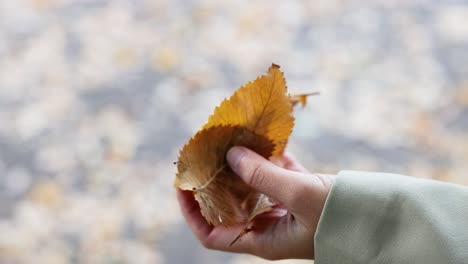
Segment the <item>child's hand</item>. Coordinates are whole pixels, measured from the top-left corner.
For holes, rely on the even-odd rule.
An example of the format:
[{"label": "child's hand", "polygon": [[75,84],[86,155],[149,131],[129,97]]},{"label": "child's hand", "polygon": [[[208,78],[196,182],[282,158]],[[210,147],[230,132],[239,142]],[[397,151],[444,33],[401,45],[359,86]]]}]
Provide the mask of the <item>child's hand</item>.
[{"label": "child's hand", "polygon": [[311,174],[291,157],[286,155],[280,159],[274,160],[275,164],[265,159],[249,149],[242,147],[234,147],[227,153],[227,160],[233,171],[237,174],[248,184],[260,192],[272,198],[280,204],[270,212],[256,217],[253,223],[254,229],[239,240],[230,247],[229,246],[232,241],[240,232],[244,226],[240,225],[235,227],[210,226],[202,216],[198,204],[191,193],[177,190],[177,194],[183,215],[194,233],[204,246],[210,249],[242,253],[248,253],[271,260],[289,258],[305,258],[310,259],[314,258],[314,237],[319,219],[326,199],[334,181],[334,175]]}]

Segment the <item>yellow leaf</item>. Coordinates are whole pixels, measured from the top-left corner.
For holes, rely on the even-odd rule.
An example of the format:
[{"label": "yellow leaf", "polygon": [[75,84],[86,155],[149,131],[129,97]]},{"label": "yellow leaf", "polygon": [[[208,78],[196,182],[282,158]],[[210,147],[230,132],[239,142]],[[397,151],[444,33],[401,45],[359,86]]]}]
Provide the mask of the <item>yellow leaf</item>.
[{"label": "yellow leaf", "polygon": [[281,155],[283,152],[294,125],[294,118],[292,114],[293,109],[288,96],[286,84],[283,74],[280,70],[278,65],[272,64],[267,73],[241,87],[228,99],[223,101],[220,106],[216,108],[214,113],[210,117],[207,124],[203,128],[207,128],[220,125],[235,125],[243,127],[258,135],[263,136],[273,141],[275,147],[272,155]]}]

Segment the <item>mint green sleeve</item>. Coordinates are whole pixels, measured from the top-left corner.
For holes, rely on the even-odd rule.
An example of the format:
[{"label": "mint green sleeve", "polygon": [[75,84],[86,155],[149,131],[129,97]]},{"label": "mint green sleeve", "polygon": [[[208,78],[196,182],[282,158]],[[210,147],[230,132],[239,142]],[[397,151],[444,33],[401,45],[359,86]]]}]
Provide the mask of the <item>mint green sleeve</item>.
[{"label": "mint green sleeve", "polygon": [[335,183],[331,190],[324,207],[315,236],[315,264],[336,263],[438,263],[468,263],[468,187],[435,181],[418,179],[410,177],[391,174],[344,171],[339,173]]}]

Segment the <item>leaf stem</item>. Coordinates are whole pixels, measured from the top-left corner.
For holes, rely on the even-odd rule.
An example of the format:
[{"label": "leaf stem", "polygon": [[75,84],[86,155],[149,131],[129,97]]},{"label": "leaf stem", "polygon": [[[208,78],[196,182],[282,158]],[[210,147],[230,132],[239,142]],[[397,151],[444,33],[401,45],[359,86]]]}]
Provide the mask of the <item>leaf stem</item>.
[{"label": "leaf stem", "polygon": [[209,180],[204,184],[198,188],[194,189],[194,191],[201,191],[209,186],[215,179],[218,174],[226,168],[226,164],[225,164],[220,168],[219,168]]}]

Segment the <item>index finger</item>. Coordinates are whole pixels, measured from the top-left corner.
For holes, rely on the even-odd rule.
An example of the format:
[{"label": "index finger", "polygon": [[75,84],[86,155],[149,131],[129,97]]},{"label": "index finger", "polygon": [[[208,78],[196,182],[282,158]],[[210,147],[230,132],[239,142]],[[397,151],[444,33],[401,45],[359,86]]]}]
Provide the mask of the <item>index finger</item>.
[{"label": "index finger", "polygon": [[212,231],[214,227],[208,224],[204,218],[201,214],[200,208],[191,191],[184,191],[177,189],[176,191],[179,204],[182,213],[184,217],[190,228],[198,239],[203,242],[209,235]]},{"label": "index finger", "polygon": [[183,191],[177,188],[176,192],[180,207],[183,215],[190,228],[197,238],[206,248],[239,253],[250,253],[253,247],[250,239],[243,239],[231,246],[229,246],[235,237],[240,233],[244,226],[240,225],[230,227],[226,227],[221,225],[216,227],[209,224],[201,214],[200,208],[191,191]]}]

